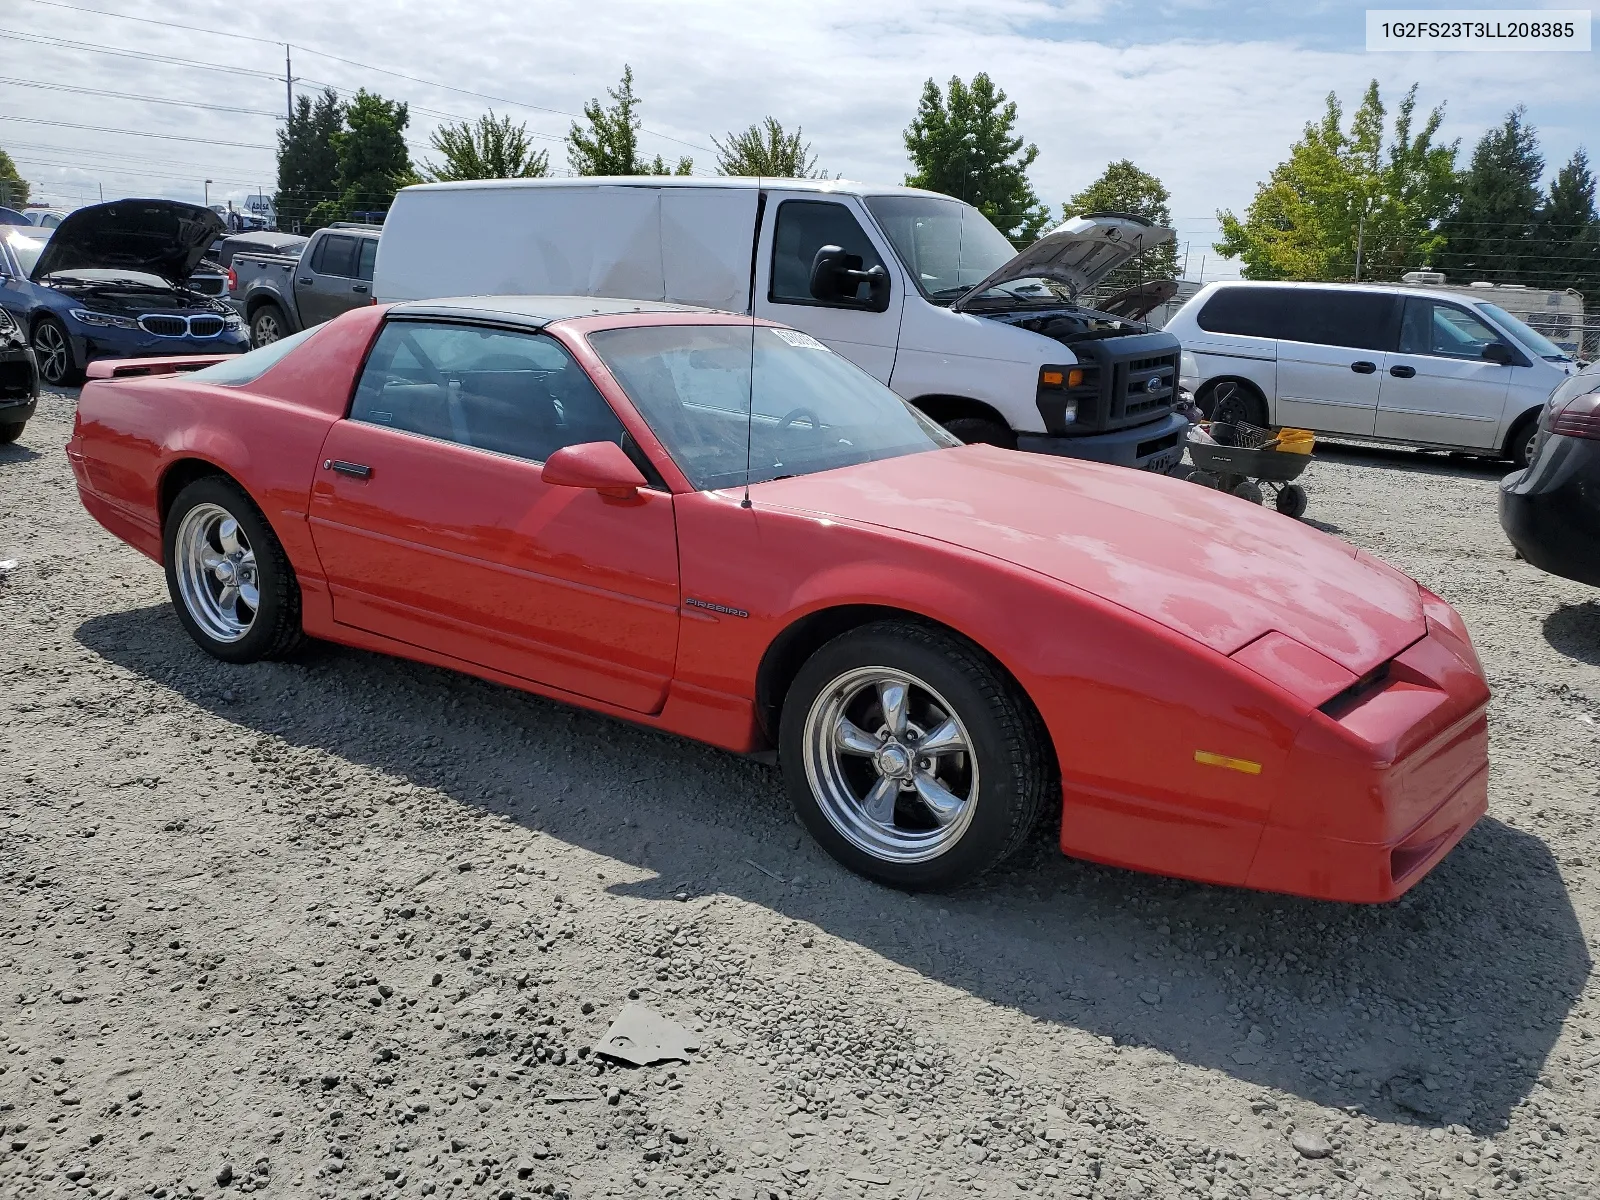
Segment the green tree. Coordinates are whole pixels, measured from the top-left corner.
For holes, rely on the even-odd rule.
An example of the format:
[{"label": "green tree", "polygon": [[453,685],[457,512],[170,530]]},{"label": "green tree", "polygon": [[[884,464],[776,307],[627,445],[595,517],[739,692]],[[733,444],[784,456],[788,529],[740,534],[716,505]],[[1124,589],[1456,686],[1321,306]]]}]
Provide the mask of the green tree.
[{"label": "green tree", "polygon": [[798,128],[790,135],[775,118],[767,116],[761,125],[753,124],[740,133],[730,132],[725,142],[713,136],[712,141],[718,153],[717,172],[725,176],[761,176],[785,178],[826,178],[826,171],[816,171],[816,160],[809,143],[802,141],[802,131]]},{"label": "green tree", "polygon": [[1340,100],[1330,92],[1322,121],[1306,125],[1301,139],[1258,189],[1242,220],[1229,210],[1218,213],[1223,235],[1214,248],[1220,253],[1243,260],[1243,276],[1252,279],[1348,280],[1356,277],[1359,248],[1361,278],[1397,279],[1402,272],[1427,264],[1443,242],[1438,226],[1452,207],[1456,195],[1454,165],[1459,143],[1435,144],[1444,109],[1436,106],[1416,128],[1416,84],[1409,89],[1396,109],[1392,132],[1385,137],[1386,110],[1373,80],[1346,130]]},{"label": "green tree", "polygon": [[27,203],[30,195],[30,187],[7,152],[0,148],[0,205],[18,210]]},{"label": "green tree", "polygon": [[969,87],[955,76],[948,83],[948,100],[932,78],[926,81],[915,117],[904,133],[905,145],[915,168],[906,178],[906,184],[947,194],[973,204],[1019,248],[1034,241],[1050,220],[1050,210],[1038,200],[1026,175],[1039,150],[1014,132],[1017,108],[984,72],[977,74]]},{"label": "green tree", "polygon": [[432,131],[430,141],[435,151],[443,157],[443,165],[424,162],[423,176],[434,182],[486,179],[534,178],[548,176],[548,153],[542,149],[535,152],[525,124],[514,124],[509,116],[496,117],[492,110],[475,121],[443,125]]},{"label": "green tree", "polygon": [[1560,170],[1551,184],[1539,216],[1539,236],[1540,284],[1551,288],[1576,288],[1592,300],[1600,297],[1600,214],[1596,208],[1596,182],[1584,150],[1581,146]]},{"label": "green tree", "polygon": [[345,114],[345,129],[332,137],[338,156],[338,197],[315,205],[307,221],[310,228],[319,228],[358,211],[387,210],[399,188],[420,181],[411,164],[403,133],[410,118],[406,103],[391,101],[362,88],[347,107]]},{"label": "green tree", "polygon": [[607,89],[614,104],[605,108],[598,97],[588,100],[583,109],[587,130],[574,121],[566,138],[569,165],[579,176],[614,175],[689,175],[692,170],[692,158],[682,156],[671,169],[659,154],[649,163],[639,157],[637,138],[642,121],[637,111],[641,102],[634,92],[632,67],[626,64],[619,89]]},{"label": "green tree", "polygon": [[[1144,217],[1159,226],[1171,226],[1170,193],[1157,177],[1138,168],[1130,159],[1110,163],[1101,176],[1062,205],[1063,219],[1095,212],[1110,212]],[[1108,294],[1149,279],[1176,278],[1179,270],[1178,251],[1174,241],[1144,253],[1142,262],[1131,263],[1113,272],[1098,288]]]},{"label": "green tree", "polygon": [[1485,133],[1475,147],[1469,166],[1459,177],[1460,203],[1442,229],[1447,243],[1437,258],[1437,265],[1456,281],[1533,282],[1529,275],[1540,270],[1536,253],[1544,165],[1535,128],[1526,122],[1525,111],[1520,107],[1509,112],[1500,126]]},{"label": "green tree", "polygon": [[280,228],[291,230],[306,222],[312,209],[320,202],[334,200],[339,190],[339,156],[334,140],[344,126],[345,107],[333,89],[326,89],[314,98],[304,94],[297,97],[294,112],[283,129],[278,130],[278,175],[275,211]]}]

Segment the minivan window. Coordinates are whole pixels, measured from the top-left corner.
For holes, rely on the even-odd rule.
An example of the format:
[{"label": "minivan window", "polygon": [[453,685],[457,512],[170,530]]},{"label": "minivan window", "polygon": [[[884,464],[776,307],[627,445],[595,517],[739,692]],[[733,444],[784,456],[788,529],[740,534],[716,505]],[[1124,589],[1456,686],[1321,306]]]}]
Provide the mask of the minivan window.
[{"label": "minivan window", "polygon": [[1464,307],[1430,298],[1413,296],[1406,298],[1399,345],[1400,352],[1423,355],[1475,359],[1481,358],[1484,346],[1500,340],[1495,331]]},{"label": "minivan window", "polygon": [[[835,202],[787,200],[779,205],[774,232],[772,271],[769,297],[772,301],[815,305],[824,303],[813,298],[810,289],[811,267],[817,251],[825,245],[838,245],[848,254],[860,256],[863,271],[884,264],[857,220],[847,207]],[[863,301],[869,299],[866,283],[858,285],[856,300]]]},{"label": "minivan window", "polygon": [[1214,333],[1271,338],[1278,336],[1276,330],[1277,307],[1287,290],[1240,286],[1219,288],[1210,298],[1197,316],[1197,323],[1202,330]]},{"label": "minivan window", "polygon": [[313,273],[352,278],[356,277],[356,254],[359,240],[352,237],[335,235],[325,237],[318,247],[312,266]]},{"label": "minivan window", "polygon": [[1393,320],[1396,298],[1393,294],[1329,288],[1281,289],[1277,321],[1279,339],[1313,344],[1384,351],[1393,345]]},{"label": "minivan window", "polygon": [[1477,305],[1481,311],[1508,330],[1527,347],[1544,359],[1559,362],[1571,362],[1571,355],[1516,316],[1492,303],[1484,302]]},{"label": "minivan window", "polygon": [[926,296],[937,302],[948,303],[1012,259],[1017,251],[980,211],[963,201],[897,195],[870,197],[865,202],[909,274]]}]

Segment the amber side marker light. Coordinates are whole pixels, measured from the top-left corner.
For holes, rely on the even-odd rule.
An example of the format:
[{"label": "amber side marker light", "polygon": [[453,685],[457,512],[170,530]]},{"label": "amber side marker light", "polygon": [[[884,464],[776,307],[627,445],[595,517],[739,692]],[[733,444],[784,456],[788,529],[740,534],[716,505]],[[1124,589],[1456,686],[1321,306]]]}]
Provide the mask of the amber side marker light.
[{"label": "amber side marker light", "polygon": [[1045,369],[1040,372],[1040,386],[1053,387],[1079,387],[1084,382],[1085,374],[1082,368],[1074,368],[1067,371]]},{"label": "amber side marker light", "polygon": [[1197,749],[1194,753],[1194,760],[1200,764],[1233,770],[1252,775],[1260,775],[1262,768],[1261,764],[1253,761],[1241,759]]}]

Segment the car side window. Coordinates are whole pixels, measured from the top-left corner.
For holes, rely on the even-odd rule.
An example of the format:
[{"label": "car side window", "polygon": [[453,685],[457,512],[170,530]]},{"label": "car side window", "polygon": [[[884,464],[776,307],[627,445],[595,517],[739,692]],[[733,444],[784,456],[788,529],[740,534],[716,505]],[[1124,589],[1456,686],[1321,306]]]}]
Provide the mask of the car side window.
[{"label": "car side window", "polygon": [[1282,303],[1278,317],[1280,339],[1321,345],[1378,351],[1388,350],[1393,342],[1393,317],[1395,298],[1392,294],[1329,288],[1294,288],[1280,291]]},{"label": "car side window", "polygon": [[1280,336],[1277,328],[1278,306],[1288,289],[1236,286],[1221,288],[1214,293],[1197,316],[1197,323],[1202,330],[1214,333],[1271,338]]},{"label": "car side window", "polygon": [[387,322],[368,357],[350,410],[351,419],[541,463],[563,446],[609,440],[628,450],[622,424],[581,367],[559,343],[547,335],[451,324],[400,320]]},{"label": "car side window", "polygon": [[[769,299],[774,302],[814,305],[828,305],[812,296],[810,288],[811,269],[817,250],[826,245],[839,245],[847,254],[861,256],[863,271],[884,263],[855,216],[845,205],[830,201],[786,200],[779,205],[774,230]],[[857,284],[856,301],[870,300],[868,284]]]},{"label": "car side window", "polygon": [[373,278],[376,254],[378,243],[376,239],[366,238],[360,240],[356,276],[360,281],[371,282]]},{"label": "car side window", "polygon": [[324,238],[318,246],[312,264],[312,271],[317,274],[351,278],[356,277],[356,258],[358,239],[348,236],[332,235]]},{"label": "car side window", "polygon": [[1423,297],[1406,297],[1401,329],[1400,352],[1407,353],[1457,358],[1480,359],[1484,346],[1501,340],[1496,332],[1463,307]]}]

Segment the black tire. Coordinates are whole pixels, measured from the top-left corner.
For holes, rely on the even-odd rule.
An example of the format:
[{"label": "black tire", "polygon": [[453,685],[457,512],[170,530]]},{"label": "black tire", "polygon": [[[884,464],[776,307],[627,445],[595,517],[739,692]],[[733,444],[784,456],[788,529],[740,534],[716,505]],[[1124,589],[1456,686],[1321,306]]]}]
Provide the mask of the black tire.
[{"label": "black tire", "polygon": [[[888,620],[850,630],[824,645],[803,665],[784,699],[780,731],[780,760],[789,797],[800,819],[826,851],[848,868],[879,883],[905,890],[938,890],[956,887],[997,866],[1022,846],[1054,789],[1055,767],[1047,733],[1033,708],[996,663],[973,644],[942,630],[907,621]],[[808,771],[807,738],[813,710],[823,714],[828,704],[846,691],[837,685],[856,671],[904,672],[911,681],[931,688],[963,726],[975,771],[965,803],[974,807],[946,846],[920,861],[901,861],[871,853],[847,835],[827,812]],[[874,760],[862,758],[863,770]]]},{"label": "black tire", "polygon": [[262,304],[251,316],[250,323],[252,349],[274,343],[290,333],[288,321],[282,309],[275,303]]},{"label": "black tire", "polygon": [[1166,473],[1168,477],[1180,480],[1189,480],[1196,470],[1193,465],[1185,461],[1181,460],[1169,469]]},{"label": "black tire", "polygon": [[[303,644],[300,590],[287,555],[260,510],[241,487],[223,475],[210,475],[194,481],[181,490],[167,513],[163,529],[163,556],[169,592],[179,620],[196,644],[214,657],[234,664],[288,657]],[[180,585],[179,531],[187,516],[204,505],[219,508],[234,519],[254,556],[254,584],[260,600],[246,632],[236,640],[221,639],[208,632],[190,609]]]},{"label": "black tire", "polygon": [[1538,412],[1524,414],[1513,426],[1507,438],[1504,449],[1504,456],[1519,470],[1524,470],[1531,466],[1533,447],[1538,435]]},{"label": "black tire", "polygon": [[81,381],[82,373],[74,359],[69,335],[60,321],[48,316],[40,319],[33,328],[32,343],[41,382],[51,387],[71,387]]},{"label": "black tire", "polygon": [[1265,401],[1251,385],[1229,380],[1215,385],[1202,405],[1212,421],[1227,424],[1245,423],[1259,427],[1267,426],[1267,414]]},{"label": "black tire", "polygon": [[1259,505],[1263,503],[1264,499],[1262,488],[1252,480],[1245,480],[1235,485],[1231,490],[1231,494],[1248,502]]},{"label": "black tire", "polygon": [[0,425],[0,445],[10,444],[16,442],[22,434],[27,422],[9,422]]},{"label": "black tire", "polygon": [[1280,488],[1275,500],[1275,506],[1278,512],[1293,519],[1298,519],[1303,516],[1308,506],[1308,495],[1303,487],[1291,483]]},{"label": "black tire", "polygon": [[1212,472],[1201,469],[1195,469],[1188,475],[1188,481],[1194,484],[1211,489],[1218,489],[1220,482],[1218,475]]},{"label": "black tire", "polygon": [[1018,446],[1015,432],[998,422],[978,417],[959,417],[942,423],[946,431],[968,444],[986,444],[1014,450]]}]

